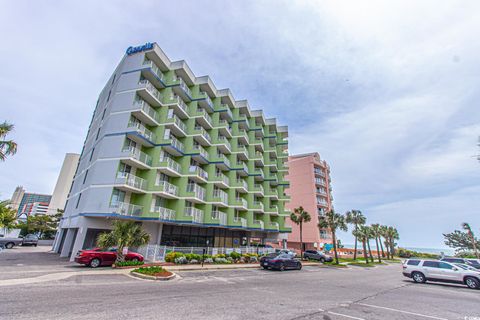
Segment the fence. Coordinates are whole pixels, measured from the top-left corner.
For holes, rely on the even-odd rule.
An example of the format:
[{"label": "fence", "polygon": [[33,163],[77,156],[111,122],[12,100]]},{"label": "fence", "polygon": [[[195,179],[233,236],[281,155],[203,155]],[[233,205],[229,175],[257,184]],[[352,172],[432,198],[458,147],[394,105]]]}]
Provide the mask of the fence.
[{"label": "fence", "polygon": [[248,253],[265,254],[275,252],[275,248],[253,247],[240,247],[234,248],[212,247],[179,247],[156,245],[147,245],[137,249],[137,252],[143,255],[145,260],[150,262],[154,262],[165,261],[165,255],[170,252],[193,253],[198,254],[202,254],[204,249],[206,250],[206,254],[212,255],[219,254],[228,254],[232,252],[235,252],[243,254]]}]

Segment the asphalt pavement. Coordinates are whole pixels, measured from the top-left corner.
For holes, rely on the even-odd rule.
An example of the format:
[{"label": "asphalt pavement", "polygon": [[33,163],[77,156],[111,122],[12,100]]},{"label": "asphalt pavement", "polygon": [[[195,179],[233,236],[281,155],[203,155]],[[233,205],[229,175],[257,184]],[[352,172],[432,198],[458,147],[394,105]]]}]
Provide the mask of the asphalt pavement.
[{"label": "asphalt pavement", "polygon": [[[353,267],[343,269],[308,266],[299,271],[268,271],[260,269],[193,271],[178,272],[178,279],[166,282],[156,282],[134,278],[124,274],[107,274],[109,267],[93,273],[91,269],[77,266],[59,258],[55,254],[35,251],[39,249],[18,248],[13,251],[0,254],[0,319],[195,319],[322,319],[326,320],[345,319],[460,319],[474,320],[480,319],[480,290],[472,290],[462,286],[435,283],[417,284],[402,276],[400,263],[372,268]],[[2,286],[2,281],[9,281],[17,272],[17,278],[32,279],[39,277],[48,277],[48,281]],[[4,273],[10,276],[1,277]]]}]

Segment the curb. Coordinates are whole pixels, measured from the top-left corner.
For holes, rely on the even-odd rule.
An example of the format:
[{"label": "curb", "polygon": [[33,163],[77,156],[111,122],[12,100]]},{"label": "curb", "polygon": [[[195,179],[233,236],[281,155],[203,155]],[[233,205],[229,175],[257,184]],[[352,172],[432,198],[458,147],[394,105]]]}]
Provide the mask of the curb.
[{"label": "curb", "polygon": [[153,276],[142,274],[135,272],[131,271],[130,274],[131,276],[139,278],[148,280],[161,281],[166,281],[174,279],[176,276],[176,274],[172,272],[172,275],[171,275],[167,277],[161,277]]}]

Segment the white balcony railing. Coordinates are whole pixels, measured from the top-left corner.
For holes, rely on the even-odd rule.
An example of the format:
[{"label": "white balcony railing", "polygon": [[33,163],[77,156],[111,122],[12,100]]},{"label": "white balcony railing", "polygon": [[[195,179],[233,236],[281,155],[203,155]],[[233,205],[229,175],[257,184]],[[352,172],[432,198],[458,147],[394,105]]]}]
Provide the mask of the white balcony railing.
[{"label": "white balcony railing", "polygon": [[160,117],[158,113],[146,102],[142,99],[141,99],[134,101],[134,107],[135,107],[141,110],[145,113],[151,118],[155,120],[155,121],[159,123],[160,121]]},{"label": "white balcony railing", "polygon": [[269,229],[278,230],[279,230],[279,223],[277,222],[270,222],[269,225]]},{"label": "white balcony railing", "polygon": [[238,217],[234,217],[233,221],[236,223],[239,223],[240,222],[242,227],[245,228],[247,227],[247,219],[245,218]]},{"label": "white balcony railing", "polygon": [[185,133],[187,132],[187,128],[183,121],[178,118],[175,114],[172,114],[168,119],[167,117],[167,121],[171,122],[175,124]]},{"label": "white balcony railing", "polygon": [[176,79],[179,81],[179,85],[182,90],[190,97],[192,97],[192,94],[190,89],[183,79],[179,77]]},{"label": "white balcony railing", "polygon": [[167,140],[171,140],[171,145],[178,150],[180,150],[182,153],[184,150],[184,144],[177,139],[176,137],[171,134],[168,136],[164,138]]},{"label": "white balcony railing", "polygon": [[[159,167],[166,167],[174,171],[179,174],[181,174],[181,168],[180,164],[175,161],[171,158],[167,157],[161,157],[159,161]],[[166,164],[163,164],[164,163]]]},{"label": "white balcony railing", "polygon": [[213,193],[213,197],[215,198],[219,198],[223,204],[228,205],[228,197],[227,193],[222,190],[218,189],[215,189]]},{"label": "white balcony railing", "polygon": [[128,125],[128,128],[135,129],[135,131],[144,137],[148,140],[154,143],[156,142],[156,135],[151,131],[145,127],[146,126],[139,122],[134,122],[130,121]]},{"label": "white balcony railing", "polygon": [[152,157],[147,154],[132,146],[126,146],[121,152],[128,153],[130,157],[135,159],[149,166],[153,165],[152,164]]},{"label": "white balcony railing", "polygon": [[224,182],[227,185],[229,185],[229,178],[225,175],[220,172],[219,172],[215,174],[216,180],[220,180]]},{"label": "white balcony railing", "polygon": [[201,156],[202,156],[206,159],[208,159],[208,154],[206,150],[200,145],[193,145],[192,149],[194,150],[192,151],[198,151]]},{"label": "white balcony railing", "polygon": [[193,207],[186,207],[185,210],[185,215],[191,217],[192,217],[192,222],[199,223],[203,223],[203,214],[204,214],[203,210],[198,209]]},{"label": "white balcony railing", "polygon": [[118,172],[117,175],[116,179],[115,184],[121,184],[129,186],[137,189],[144,190],[145,190],[146,186],[146,182],[145,179],[143,179],[132,174],[123,172]]},{"label": "white balcony railing", "polygon": [[143,210],[143,206],[135,205],[123,202],[116,202],[118,203],[114,203],[110,204],[110,208],[111,212],[126,216],[139,216],[141,215]]},{"label": "white balcony railing", "polygon": [[149,80],[144,79],[139,81],[139,85],[143,86],[148,92],[152,95],[160,102],[162,101],[161,93],[157,90],[153,84],[148,81]]},{"label": "white balcony railing", "polygon": [[201,200],[205,200],[205,189],[197,184],[193,183],[189,183],[187,186],[187,190],[185,190],[189,193],[194,193],[194,194],[196,198]]},{"label": "white balcony railing", "polygon": [[190,174],[194,174],[206,180],[208,180],[208,174],[205,170],[198,166],[193,165],[189,167],[189,172]]},{"label": "white balcony railing", "polygon": [[146,66],[150,67],[155,75],[163,82],[165,82],[164,80],[164,76],[163,74],[153,61],[149,60],[145,60],[143,64],[145,66]]},{"label": "white balcony railing", "polygon": [[254,224],[256,224],[260,226],[260,230],[261,229],[263,230],[264,228],[264,221],[260,220],[254,220],[254,222],[253,220]]},{"label": "white balcony railing", "polygon": [[171,221],[175,221],[175,211],[170,209],[159,206],[154,206],[152,212],[160,214],[158,215],[158,219],[163,220]]},{"label": "white balcony railing", "polygon": [[178,188],[174,185],[166,181],[156,181],[155,185],[159,187],[163,192],[176,196],[178,193]]}]

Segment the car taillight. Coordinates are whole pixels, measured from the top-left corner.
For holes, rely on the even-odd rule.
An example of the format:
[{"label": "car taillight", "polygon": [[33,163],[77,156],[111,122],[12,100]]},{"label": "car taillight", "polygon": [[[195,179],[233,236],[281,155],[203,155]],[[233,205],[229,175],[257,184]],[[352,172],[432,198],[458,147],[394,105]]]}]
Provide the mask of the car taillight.
[{"label": "car taillight", "polygon": [[406,265],[402,265],[402,268],[405,269],[408,267]]}]

